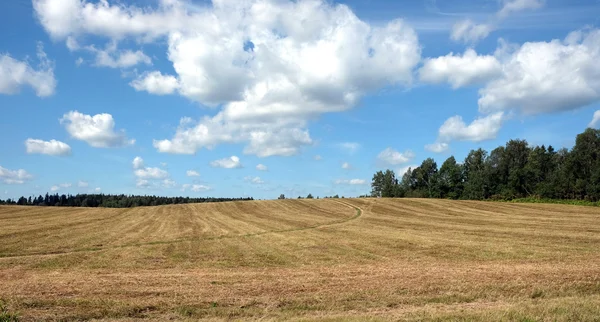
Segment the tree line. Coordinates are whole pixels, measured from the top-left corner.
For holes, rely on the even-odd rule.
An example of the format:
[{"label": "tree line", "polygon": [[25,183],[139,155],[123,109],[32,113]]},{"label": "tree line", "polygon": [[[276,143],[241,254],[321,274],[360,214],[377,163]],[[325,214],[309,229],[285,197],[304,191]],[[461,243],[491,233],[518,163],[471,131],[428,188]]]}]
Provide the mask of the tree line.
[{"label": "tree line", "polygon": [[198,203],[213,202],[238,201],[254,200],[252,197],[242,198],[215,198],[211,197],[203,198],[177,197],[145,196],[119,194],[121,195],[97,194],[86,194],[68,195],[50,194],[46,193],[45,196],[39,195],[40,196],[21,197],[16,200],[9,199],[5,200],[0,199],[0,205],[16,205],[39,206],[88,207],[126,208],[142,206],[152,206],[174,204]]},{"label": "tree line", "polygon": [[423,161],[420,166],[408,170],[401,178],[397,178],[393,170],[379,171],[373,175],[371,197],[406,197],[484,200],[508,200],[522,198],[534,198],[584,200],[593,202],[600,201],[600,131],[589,128],[577,135],[575,144],[571,150],[564,148],[557,151],[551,146],[531,146],[524,140],[512,140],[488,153],[483,149],[472,150],[461,164],[452,156],[445,160],[439,169],[434,159],[430,158]]}]

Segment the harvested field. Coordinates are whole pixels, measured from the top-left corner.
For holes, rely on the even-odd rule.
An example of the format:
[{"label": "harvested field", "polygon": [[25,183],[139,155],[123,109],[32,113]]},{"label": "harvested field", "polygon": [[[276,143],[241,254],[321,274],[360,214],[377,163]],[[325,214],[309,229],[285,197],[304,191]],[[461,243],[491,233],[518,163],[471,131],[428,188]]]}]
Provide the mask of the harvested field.
[{"label": "harvested field", "polygon": [[5,301],[10,312],[18,312],[22,320],[128,320],[143,319],[166,320],[324,320],[328,321],[365,320],[549,320],[553,321],[598,320],[600,316],[600,208],[562,205],[521,204],[423,199],[330,199],[233,202],[115,209],[0,206],[0,299]]}]

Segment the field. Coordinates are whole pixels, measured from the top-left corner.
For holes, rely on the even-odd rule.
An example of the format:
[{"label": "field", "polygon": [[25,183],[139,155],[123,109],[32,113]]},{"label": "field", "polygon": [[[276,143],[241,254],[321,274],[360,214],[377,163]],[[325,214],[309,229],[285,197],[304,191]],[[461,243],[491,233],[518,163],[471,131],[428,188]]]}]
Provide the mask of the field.
[{"label": "field", "polygon": [[236,202],[114,209],[0,206],[0,299],[5,302],[8,312],[17,312],[21,320],[131,320],[143,318],[157,320],[287,320],[364,321],[413,320],[600,321],[600,208],[564,205],[502,203],[421,199],[327,199]]}]

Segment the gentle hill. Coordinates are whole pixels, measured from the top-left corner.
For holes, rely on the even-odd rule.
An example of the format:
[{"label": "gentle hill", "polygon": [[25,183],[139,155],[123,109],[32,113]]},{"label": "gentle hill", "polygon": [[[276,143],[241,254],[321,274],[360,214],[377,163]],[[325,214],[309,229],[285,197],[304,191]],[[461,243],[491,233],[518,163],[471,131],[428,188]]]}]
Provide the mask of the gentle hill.
[{"label": "gentle hill", "polygon": [[9,311],[19,311],[23,319],[129,319],[133,318],[168,319],[289,319],[293,318],[342,320],[353,319],[429,319],[460,318],[484,320],[519,320],[524,319],[589,320],[600,314],[600,208],[542,204],[521,204],[423,199],[322,199],[233,202],[177,205],[123,209],[0,206],[0,299],[6,300]]}]

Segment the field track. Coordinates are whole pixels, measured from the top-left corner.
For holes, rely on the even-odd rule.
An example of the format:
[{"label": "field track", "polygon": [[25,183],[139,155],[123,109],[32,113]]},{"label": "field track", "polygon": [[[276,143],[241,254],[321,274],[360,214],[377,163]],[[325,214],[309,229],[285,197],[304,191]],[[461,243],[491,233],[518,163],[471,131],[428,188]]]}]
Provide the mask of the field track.
[{"label": "field track", "polygon": [[600,208],[564,205],[520,204],[422,199],[330,199],[326,200],[285,200],[176,205],[125,209],[30,207],[0,206],[0,298],[24,320],[133,320],[137,319],[172,320],[224,319],[301,320],[427,320],[450,319],[483,320],[597,320],[600,315]]}]

